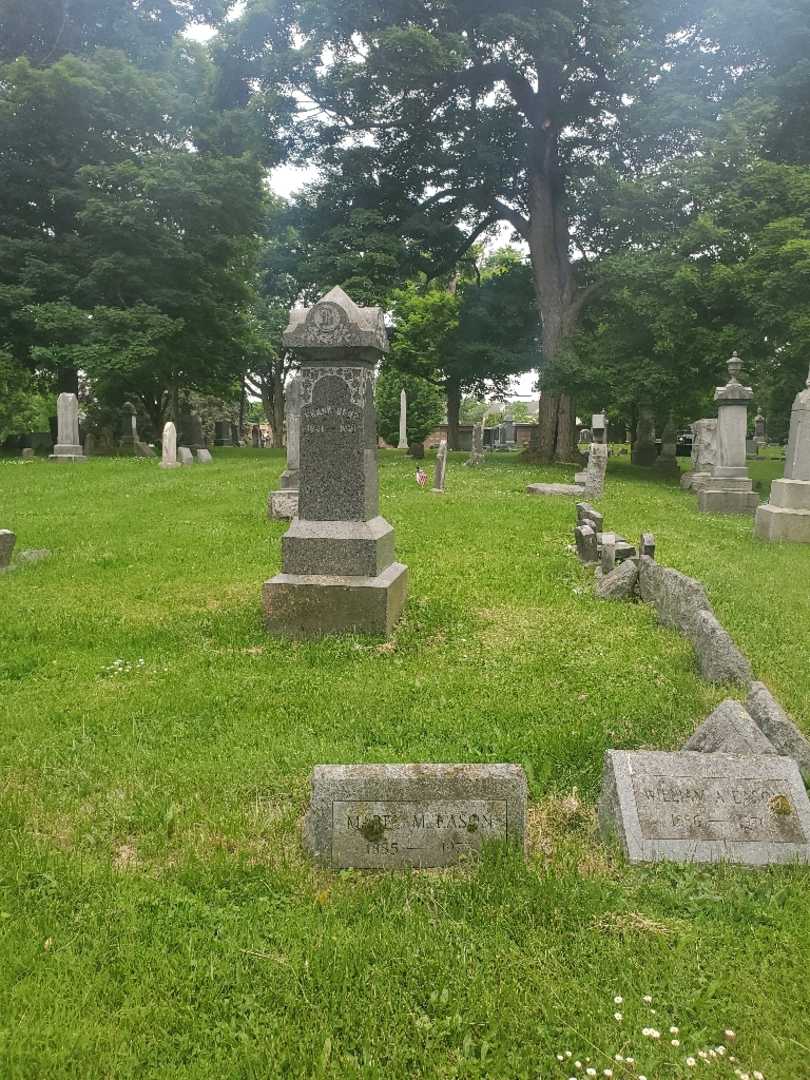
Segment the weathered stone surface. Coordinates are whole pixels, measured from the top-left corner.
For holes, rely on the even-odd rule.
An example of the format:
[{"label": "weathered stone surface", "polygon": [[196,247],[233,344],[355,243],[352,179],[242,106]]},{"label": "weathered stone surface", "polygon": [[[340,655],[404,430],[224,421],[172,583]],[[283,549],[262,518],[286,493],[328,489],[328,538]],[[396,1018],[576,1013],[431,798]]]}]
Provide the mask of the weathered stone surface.
[{"label": "weathered stone surface", "polygon": [[578,497],[584,494],[585,490],[582,485],[572,484],[548,483],[535,483],[527,486],[527,493],[533,495],[568,496]]},{"label": "weathered stone surface", "polygon": [[275,636],[297,638],[314,638],[333,634],[353,632],[389,636],[400,617],[407,595],[407,569],[403,564],[395,562],[375,577],[279,574],[264,584],[263,597],[266,629]]},{"label": "weathered stone surface", "polygon": [[595,584],[595,592],[598,598],[608,600],[621,600],[628,599],[634,595],[638,577],[638,569],[634,561],[630,559],[621,563],[610,572],[597,577]]},{"label": "weathered stone surface", "polygon": [[191,450],[187,447],[182,446],[177,448],[177,457],[178,463],[182,466],[191,466],[194,462],[194,458]]},{"label": "weathered stone surface", "polygon": [[68,462],[81,462],[87,460],[80,442],[78,406],[78,400],[75,394],[69,393],[61,393],[57,399],[57,418],[58,432],[57,441],[49,460]]},{"label": "weathered stone surface", "polygon": [[717,436],[717,463],[712,467],[710,479],[699,485],[693,481],[693,485],[698,492],[698,508],[700,512],[723,514],[753,513],[759,501],[747,472],[746,459],[747,409],[753,395],[751,388],[742,385],[737,379],[743,364],[735,351],[728,363],[729,379],[727,384],[717,388],[714,397],[718,407]]},{"label": "weathered stone surface", "polygon": [[34,449],[30,447],[22,448],[21,454],[22,460],[33,460],[35,456]]},{"label": "weathered stone surface", "polygon": [[433,492],[438,493],[444,493],[447,459],[447,445],[446,440],[441,440],[439,448],[437,452],[435,473],[434,477]]},{"label": "weathered stone surface", "polygon": [[675,753],[609,750],[606,755],[598,817],[603,835],[617,836],[630,863],[665,861],[704,863],[726,862],[756,866],[781,863],[810,863],[810,804],[795,761],[778,755],[748,755],[708,754],[685,751]]},{"label": "weathered stone surface", "polygon": [[210,451],[205,448],[201,448],[196,451],[196,461],[201,464],[206,464],[213,463],[213,459]]},{"label": "weathered stone surface", "polygon": [[750,491],[721,490],[714,487],[716,481],[713,477],[698,493],[698,508],[700,512],[718,514],[754,514],[760,501],[756,492]]},{"label": "weathered stone surface", "polygon": [[575,542],[577,550],[577,554],[580,561],[586,564],[594,564],[598,562],[598,550],[597,535],[593,528],[590,524],[586,523],[575,527]]},{"label": "weathered stone surface", "polygon": [[2,529],[0,532],[0,570],[4,570],[10,566],[14,548],[16,541],[16,534],[10,530]]},{"label": "weathered stone surface", "polygon": [[42,561],[48,559],[52,553],[49,549],[25,549],[19,552],[17,558],[20,563],[33,563]]},{"label": "weathered stone surface", "polygon": [[793,758],[803,770],[810,770],[810,741],[804,736],[781,706],[762,682],[753,682],[746,701],[746,709],[764,734],[780,754]]},{"label": "weathered stone surface", "polygon": [[587,502],[579,502],[576,504],[577,522],[578,525],[589,523],[593,526],[594,530],[598,533],[603,531],[604,515],[598,511]]},{"label": "weathered stone surface", "polygon": [[601,535],[601,557],[600,562],[602,573],[608,575],[612,572],[616,564],[616,543],[617,539],[615,533],[611,532],[603,532]]},{"label": "weathered stone surface", "polygon": [[665,426],[661,438],[661,451],[655,463],[656,468],[663,471],[678,472],[679,468],[677,461],[677,432],[671,416]]},{"label": "weathered stone surface", "polygon": [[285,399],[286,453],[286,467],[281,476],[280,483],[282,489],[298,491],[299,485],[300,453],[301,414],[302,404],[302,388],[300,375],[296,375],[289,382],[286,388]]},{"label": "weathered stone surface", "polygon": [[686,633],[700,611],[713,612],[703,585],[699,582],[675,570],[661,565],[648,556],[641,556],[639,563],[639,589],[642,600],[655,606],[659,622],[663,625]]},{"label": "weathered stone surface", "polygon": [[750,665],[747,659],[737,647],[730,635],[711,612],[703,610],[698,612],[685,631],[686,635],[694,646],[702,677],[707,681],[713,683],[740,683],[747,686],[751,684],[753,677]]},{"label": "weathered stone surface", "polygon": [[162,449],[161,468],[168,469],[172,469],[180,467],[177,458],[177,447],[176,443],[177,439],[176,430],[174,423],[170,421],[164,425],[162,441]]},{"label": "weathered stone surface", "polygon": [[683,746],[683,750],[707,753],[748,754],[777,754],[777,750],[754,721],[746,709],[738,700],[727,699],[720,703]]},{"label": "weathered stone surface", "polygon": [[586,496],[593,498],[599,498],[603,493],[608,457],[608,447],[605,443],[593,441],[590,446],[587,465],[585,470],[584,489]]},{"label": "weathered stone surface", "polygon": [[479,423],[473,425],[471,454],[464,466],[478,467],[483,463],[484,431],[485,417],[483,417]]},{"label": "weathered stone surface", "polygon": [[407,395],[404,388],[401,390],[400,401],[399,434],[398,449],[408,450],[407,427]]},{"label": "weathered stone surface", "polygon": [[713,418],[706,418],[695,421],[690,425],[693,435],[691,459],[691,469],[695,477],[699,475],[706,477],[710,475],[711,471],[718,462],[717,437],[717,420]]},{"label": "weathered stone surface", "polygon": [[309,310],[292,309],[284,344],[298,351],[301,365],[301,413],[298,512],[282,542],[282,573],[265,583],[263,593],[268,632],[284,636],[314,636],[343,632],[389,633],[401,613],[407,591],[407,569],[394,561],[393,530],[378,513],[377,446],[376,417],[373,400],[375,366],[388,346],[381,310],[358,308],[341,289],[334,289]]},{"label": "weathered stone surface", "polygon": [[636,557],[636,547],[628,542],[623,538],[617,535],[615,546],[615,559],[617,564]]},{"label": "weathered stone surface", "polygon": [[330,868],[366,868],[395,869],[447,866],[478,855],[485,843],[499,841],[525,847],[527,784],[522,767],[515,765],[414,764],[410,765],[316,765],[311,776],[312,799],[303,827],[304,844],[317,864]]},{"label": "weathered stone surface", "polygon": [[268,501],[268,518],[276,520],[291,520],[298,515],[298,490],[281,490],[269,492]]}]

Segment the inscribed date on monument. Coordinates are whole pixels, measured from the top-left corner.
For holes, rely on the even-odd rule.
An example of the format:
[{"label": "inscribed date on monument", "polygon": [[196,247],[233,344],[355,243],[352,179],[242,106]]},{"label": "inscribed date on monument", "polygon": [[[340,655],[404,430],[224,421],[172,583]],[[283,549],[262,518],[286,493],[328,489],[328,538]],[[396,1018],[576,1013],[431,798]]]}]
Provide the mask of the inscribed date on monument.
[{"label": "inscribed date on monument", "polygon": [[810,862],[810,803],[795,760],[775,755],[733,755],[721,753],[607,751],[599,813],[602,831],[618,834],[629,859],[634,862],[667,860],[689,862],[727,861],[753,865],[793,862]]},{"label": "inscribed date on monument", "polygon": [[478,853],[484,842],[490,840],[506,840],[508,815],[506,799],[496,800],[440,800],[432,802],[382,801],[370,802],[335,800],[332,805],[333,818],[331,863],[335,868],[352,867],[383,868],[387,866],[439,866],[454,862],[461,856]]},{"label": "inscribed date on monument", "polygon": [[316,766],[312,775],[312,799],[304,825],[304,842],[317,863],[330,868],[397,869],[445,866],[476,856],[488,842],[515,842],[524,847],[527,787],[524,771],[516,765],[472,765],[420,764],[416,765],[374,765]]}]

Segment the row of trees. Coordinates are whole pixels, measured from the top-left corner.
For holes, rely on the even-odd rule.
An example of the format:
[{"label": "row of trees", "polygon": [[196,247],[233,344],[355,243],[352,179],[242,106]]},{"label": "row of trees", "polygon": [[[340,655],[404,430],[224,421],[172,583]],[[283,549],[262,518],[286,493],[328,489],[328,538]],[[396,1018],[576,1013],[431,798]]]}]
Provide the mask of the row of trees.
[{"label": "row of trees", "polygon": [[[260,399],[279,439],[290,358],[279,343],[289,307],[340,283],[359,302],[382,304],[392,318],[393,342],[384,377],[446,407],[453,446],[463,398],[504,391],[512,374],[537,366],[542,374],[539,456],[569,458],[574,450],[574,401],[584,414],[608,404],[614,421],[630,423],[645,400],[681,421],[701,413],[733,347],[742,351],[776,432],[810,351],[806,297],[810,270],[810,0],[557,0],[550,6],[510,0],[494,5],[474,0],[249,0],[239,17],[227,20],[227,0],[82,0],[0,0],[0,425],[39,414],[34,391],[84,388],[102,413],[136,400],[154,430],[192,394],[238,399],[245,389]],[[318,165],[319,179],[290,204],[268,195],[266,170],[284,160]],[[181,30],[195,20],[219,29],[210,49],[188,42]],[[485,254],[504,222],[527,257],[509,248]]]}]

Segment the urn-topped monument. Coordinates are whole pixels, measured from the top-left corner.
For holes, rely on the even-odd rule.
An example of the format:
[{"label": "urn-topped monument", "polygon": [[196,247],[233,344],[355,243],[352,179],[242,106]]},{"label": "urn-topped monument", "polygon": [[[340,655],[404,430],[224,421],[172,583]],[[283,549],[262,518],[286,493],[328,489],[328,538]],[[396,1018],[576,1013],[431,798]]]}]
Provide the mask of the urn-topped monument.
[{"label": "urn-topped monument", "polygon": [[712,469],[710,478],[698,491],[698,508],[700,512],[721,513],[754,513],[759,501],[746,468],[746,439],[748,406],[753,397],[752,389],[741,384],[738,378],[743,363],[735,351],[728,362],[729,380],[726,385],[717,387],[714,398],[718,408],[717,433],[717,462]]},{"label": "urn-topped monument", "polygon": [[296,351],[301,367],[301,393],[298,513],[282,540],[282,572],[264,584],[263,597],[267,631],[281,636],[304,637],[349,632],[388,634],[400,616],[407,593],[407,568],[394,560],[394,529],[378,512],[377,437],[373,395],[375,366],[389,345],[380,308],[360,308],[338,287],[309,309],[292,309],[283,344]]}]

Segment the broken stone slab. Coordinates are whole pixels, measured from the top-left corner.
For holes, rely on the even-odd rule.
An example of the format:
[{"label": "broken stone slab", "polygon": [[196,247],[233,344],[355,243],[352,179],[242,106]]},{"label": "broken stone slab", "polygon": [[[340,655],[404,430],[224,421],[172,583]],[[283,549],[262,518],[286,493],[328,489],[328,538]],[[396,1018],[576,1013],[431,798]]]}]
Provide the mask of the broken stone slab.
[{"label": "broken stone slab", "polygon": [[726,862],[754,866],[790,863],[810,863],[810,804],[796,761],[780,755],[735,755],[716,753],[607,750],[599,806],[599,823],[603,835],[617,837],[630,863],[669,861],[688,863]]},{"label": "broken stone slab", "polygon": [[585,564],[595,564],[598,560],[598,551],[597,536],[590,524],[583,524],[575,527],[575,540],[578,558]]},{"label": "broken stone slab", "polygon": [[13,552],[16,542],[16,534],[11,531],[3,528],[0,532],[0,571],[8,569],[11,563]]},{"label": "broken stone slab", "polygon": [[576,504],[577,524],[582,525],[586,523],[591,524],[595,531],[600,534],[603,530],[604,515],[587,502],[580,502]]},{"label": "broken stone slab", "polygon": [[654,534],[646,532],[641,534],[639,543],[638,556],[647,556],[654,560],[656,545]]},{"label": "broken stone slab", "polygon": [[754,679],[748,660],[737,647],[727,630],[721,625],[714,614],[708,611],[699,611],[684,632],[694,647],[702,677],[710,683],[739,683],[748,687]]},{"label": "broken stone slab", "polygon": [[726,699],[703,722],[684,745],[683,750],[707,753],[748,754],[777,754],[777,750],[754,721],[746,709],[738,700]]},{"label": "broken stone slab", "polygon": [[810,742],[799,730],[785,711],[762,682],[754,682],[750,688],[746,703],[746,708],[751,717],[780,754],[794,758],[802,770],[810,770]]},{"label": "broken stone slab", "polygon": [[642,600],[655,606],[659,624],[686,633],[700,612],[713,612],[703,585],[698,581],[679,572],[655,562],[650,556],[642,555],[639,560],[639,589]]},{"label": "broken stone slab", "polygon": [[533,495],[562,496],[579,496],[583,494],[585,490],[583,485],[575,484],[545,483],[535,483],[527,486],[527,493]]},{"label": "broken stone slab", "polygon": [[478,854],[487,841],[512,842],[525,851],[527,783],[522,767],[511,764],[377,764],[369,765],[318,765],[311,774],[311,801],[303,826],[303,842],[315,862],[327,868],[397,869],[447,866]]},{"label": "broken stone slab", "polygon": [[617,538],[615,533],[609,532],[602,532],[601,545],[600,562],[602,573],[608,575],[612,572],[616,564],[616,548]]},{"label": "broken stone slab", "polygon": [[635,546],[626,541],[623,537],[617,535],[615,546],[615,558],[617,564],[636,557],[636,550]]},{"label": "broken stone slab", "polygon": [[635,592],[638,576],[638,568],[632,559],[618,564],[610,573],[604,574],[597,571],[597,576],[595,584],[595,592],[598,598],[608,600],[622,600],[631,598]]}]

